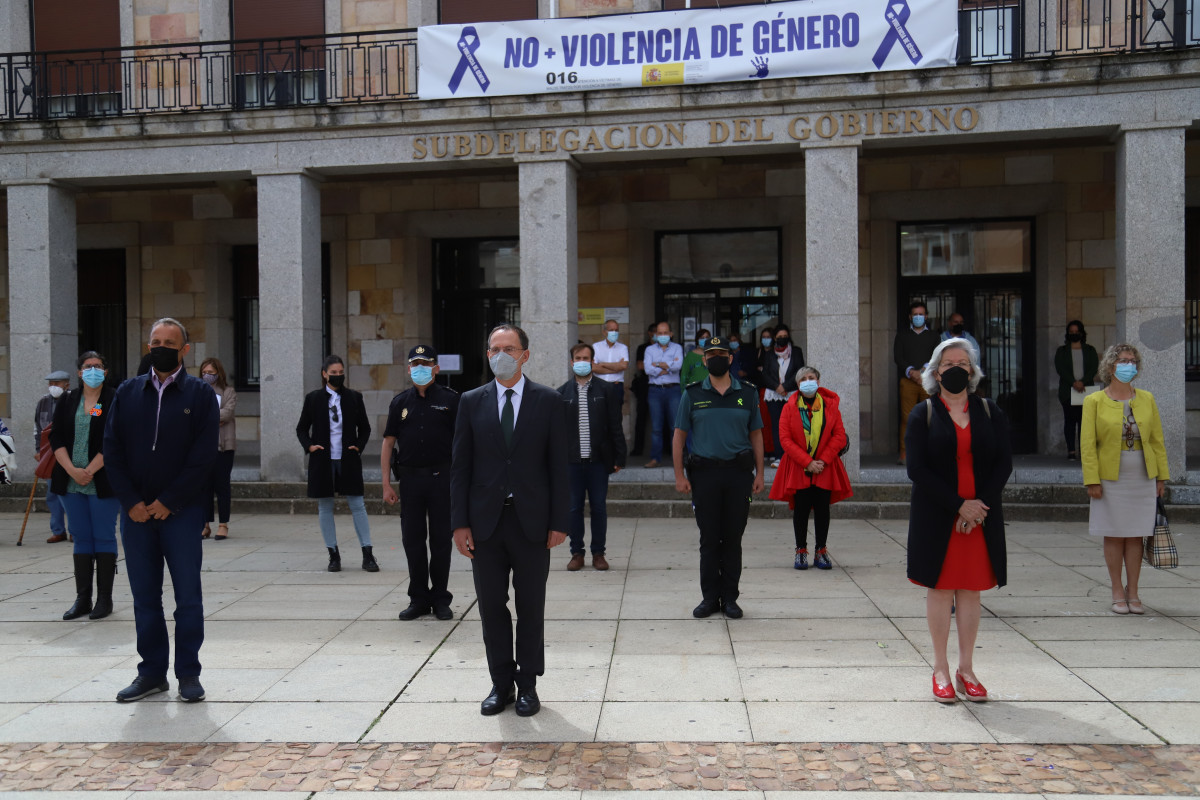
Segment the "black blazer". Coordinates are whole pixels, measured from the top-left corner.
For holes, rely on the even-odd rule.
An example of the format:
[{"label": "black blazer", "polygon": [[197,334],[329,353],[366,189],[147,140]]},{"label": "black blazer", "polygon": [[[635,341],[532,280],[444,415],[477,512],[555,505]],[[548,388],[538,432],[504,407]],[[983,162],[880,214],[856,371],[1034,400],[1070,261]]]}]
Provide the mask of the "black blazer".
[{"label": "black blazer", "polygon": [[786,371],[781,380],[779,373],[779,363],[777,355],[773,348],[763,354],[761,370],[761,387],[772,390],[782,384],[786,393],[797,390],[795,376],[800,367],[805,365],[803,353],[800,347],[792,344],[792,355]]},{"label": "black blazer", "polygon": [[[908,476],[912,481],[907,572],[909,579],[928,587],[935,586],[940,575],[958,510],[965,499],[958,495],[957,438],[953,420],[943,404],[935,394],[929,401],[933,409],[931,424],[927,425],[926,402],[918,403],[909,416],[905,438]],[[969,394],[968,401],[976,497],[989,507],[983,530],[990,561],[999,586],[1006,585],[1006,552],[1002,503],[1002,491],[1013,469],[1007,419],[995,402]],[[986,401],[991,415],[983,406]]]},{"label": "black blazer", "polygon": [[[615,385],[593,377],[588,386],[588,415],[592,458],[600,460],[607,468],[609,473],[614,472],[614,466],[624,468],[626,463],[626,443],[622,428],[620,411],[621,399],[616,394]],[[569,449],[569,463],[580,464],[580,442],[578,432],[578,417],[579,411],[577,382],[573,377],[557,389],[565,402]]]},{"label": "black blazer", "polygon": [[[75,442],[75,416],[83,395],[82,388],[67,393],[57,404],[49,437],[52,452],[61,447],[66,448],[69,458],[72,454]],[[91,417],[89,422],[88,453],[88,462],[103,450],[105,427],[111,416],[115,391],[106,383],[102,387],[99,399],[101,415]],[[70,479],[66,471],[56,460],[51,479],[50,491],[61,496],[67,493]],[[106,469],[101,468],[93,478],[98,497],[105,498],[113,496]]]},{"label": "black blazer", "polygon": [[533,542],[545,542],[550,531],[566,532],[568,528],[569,492],[567,464],[568,442],[561,395],[550,387],[535,383],[527,378],[514,430],[511,451],[506,447],[501,433],[495,380],[461,395],[454,436],[451,475],[451,524],[453,529],[470,528],[474,539],[480,542],[490,537],[497,526],[506,497],[511,493],[519,521],[526,537]]},{"label": "black blazer", "polygon": [[[364,484],[362,470],[362,453],[370,437],[371,429],[362,394],[344,387],[340,392],[342,420],[342,446],[340,478],[335,483],[332,470],[331,441],[328,391],[323,387],[306,395],[296,432],[299,441],[308,457],[308,475],[307,496],[311,498],[333,497],[336,493],[345,496],[360,496],[364,494]],[[308,453],[308,447],[315,444],[325,449]],[[357,447],[358,451],[350,450],[351,445]]]}]

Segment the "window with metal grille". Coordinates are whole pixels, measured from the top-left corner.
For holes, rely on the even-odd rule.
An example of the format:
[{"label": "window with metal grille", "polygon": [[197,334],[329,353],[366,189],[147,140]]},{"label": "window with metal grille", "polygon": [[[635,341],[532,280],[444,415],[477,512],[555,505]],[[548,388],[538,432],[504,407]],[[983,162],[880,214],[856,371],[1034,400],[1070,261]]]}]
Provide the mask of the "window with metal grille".
[{"label": "window with metal grille", "polygon": [[234,46],[235,105],[240,108],[283,107],[310,104],[324,104],[326,100],[325,0],[233,0],[231,10],[231,28],[234,40],[258,40],[240,43]]},{"label": "window with metal grille", "polygon": [[[261,368],[259,321],[259,308],[258,245],[240,245],[232,247],[232,263],[234,311],[234,331],[235,345],[233,374],[231,378],[237,390],[258,391],[260,382]],[[321,285],[322,355],[330,353],[331,314],[329,301],[330,289],[330,249],[328,243],[322,243],[321,256]]]},{"label": "window with metal grille", "polygon": [[[34,82],[40,106],[39,117],[78,117],[101,116],[120,113],[121,97],[120,59],[105,56],[104,51],[121,47],[119,0],[33,0],[31,6],[34,49],[43,54],[37,60]],[[75,51],[68,53],[55,53],[51,51]]]}]

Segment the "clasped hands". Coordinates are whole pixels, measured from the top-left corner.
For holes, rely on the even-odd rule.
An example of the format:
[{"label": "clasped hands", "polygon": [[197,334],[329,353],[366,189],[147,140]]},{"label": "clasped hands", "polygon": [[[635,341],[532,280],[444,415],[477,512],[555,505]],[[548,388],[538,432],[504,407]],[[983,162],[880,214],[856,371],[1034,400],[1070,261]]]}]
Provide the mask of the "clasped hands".
[{"label": "clasped hands", "polygon": [[172,512],[158,500],[148,505],[141,501],[129,509],[128,515],[132,521],[139,523],[143,523],[151,519],[164,520],[168,518]]},{"label": "clasped hands", "polygon": [[976,526],[982,524],[986,518],[989,507],[978,499],[965,500],[959,509],[955,527],[964,532],[969,532]]}]

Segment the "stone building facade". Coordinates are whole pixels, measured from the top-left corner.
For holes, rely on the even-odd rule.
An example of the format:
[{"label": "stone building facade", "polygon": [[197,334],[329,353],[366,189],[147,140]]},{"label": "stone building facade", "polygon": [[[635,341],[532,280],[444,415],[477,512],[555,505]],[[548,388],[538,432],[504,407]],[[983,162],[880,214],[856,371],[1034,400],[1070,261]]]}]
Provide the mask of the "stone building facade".
[{"label": "stone building facade", "polygon": [[[628,315],[621,337],[631,345],[675,303],[664,241],[672,235],[764,232],[774,236],[778,278],[768,293],[826,385],[840,393],[853,442],[847,464],[855,473],[862,457],[896,452],[898,375],[890,351],[909,297],[938,293],[943,313],[966,301],[968,322],[1019,343],[1019,352],[995,348],[1020,384],[991,391],[1017,401],[1026,451],[1064,453],[1052,358],[1068,320],[1082,319],[1096,347],[1131,340],[1144,351],[1144,384],[1160,399],[1174,476],[1184,474],[1187,433],[1200,437],[1200,397],[1189,403],[1186,309],[1198,255],[1186,249],[1200,203],[1200,49],[1179,49],[893,73],[454,101],[406,100],[99,117],[0,120],[0,242],[0,415],[24,434],[47,372],[73,364],[88,299],[82,274],[123,285],[124,364],[137,364],[150,321],[169,314],[189,325],[195,363],[210,354],[250,369],[245,326],[253,322],[255,382],[239,400],[239,451],[258,454],[264,480],[296,480],[304,464],[293,433],[302,395],[317,385],[324,350],[341,353],[381,432],[390,396],[407,387],[404,354],[417,342],[443,343],[471,320],[475,304],[508,303],[532,338],[531,377],[555,385],[566,379],[568,345],[602,338],[601,325],[579,309],[617,309]],[[123,42],[143,46],[229,38],[228,0],[119,0]],[[1024,231],[1025,261],[1017,271],[923,272],[945,243],[995,222]],[[326,34],[384,30],[437,22],[434,0],[325,0]],[[460,244],[476,269],[510,258],[508,283],[447,288]],[[660,0],[559,0],[559,15],[656,10]],[[9,52],[28,51],[29,22],[10,6],[5,24]]]}]

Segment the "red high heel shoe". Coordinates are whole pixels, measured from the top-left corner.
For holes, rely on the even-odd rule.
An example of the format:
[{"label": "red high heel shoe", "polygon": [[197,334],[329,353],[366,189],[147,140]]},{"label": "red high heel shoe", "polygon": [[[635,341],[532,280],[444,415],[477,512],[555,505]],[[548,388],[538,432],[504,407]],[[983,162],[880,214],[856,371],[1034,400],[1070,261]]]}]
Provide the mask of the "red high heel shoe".
[{"label": "red high heel shoe", "polygon": [[964,694],[967,700],[974,702],[986,702],[988,699],[988,694],[986,689],[982,684],[974,683],[965,679],[960,672],[956,671],[955,680],[958,691]]},{"label": "red high heel shoe", "polygon": [[936,672],[932,678],[932,685],[934,698],[939,702],[945,704],[951,704],[957,702],[957,698],[953,684],[939,684],[936,678]]}]

